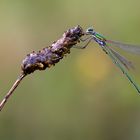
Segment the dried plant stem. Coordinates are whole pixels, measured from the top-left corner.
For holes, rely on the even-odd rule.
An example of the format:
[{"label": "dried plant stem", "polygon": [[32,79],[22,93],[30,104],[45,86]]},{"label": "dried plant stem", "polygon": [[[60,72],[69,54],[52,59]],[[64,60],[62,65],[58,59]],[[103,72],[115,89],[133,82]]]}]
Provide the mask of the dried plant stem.
[{"label": "dried plant stem", "polygon": [[65,32],[64,33],[61,38],[56,41],[52,42],[54,43],[48,47],[44,48],[41,50],[37,52],[34,51],[26,56],[23,60],[21,66],[21,74],[17,79],[10,90],[9,91],[4,98],[0,103],[0,111],[1,111],[7,101],[17,87],[25,76],[32,73],[37,70],[44,70],[47,68],[51,68],[49,67],[53,66],[61,60],[65,55],[70,53],[70,49],[74,46],[78,44],[80,42],[80,38],[85,34],[82,28],[79,25],[73,28],[69,29]]},{"label": "dried plant stem", "polygon": [[9,91],[5,96],[4,98],[0,103],[0,111],[1,111],[7,101],[17,87],[25,76],[27,75],[23,73],[17,78],[17,79]]}]

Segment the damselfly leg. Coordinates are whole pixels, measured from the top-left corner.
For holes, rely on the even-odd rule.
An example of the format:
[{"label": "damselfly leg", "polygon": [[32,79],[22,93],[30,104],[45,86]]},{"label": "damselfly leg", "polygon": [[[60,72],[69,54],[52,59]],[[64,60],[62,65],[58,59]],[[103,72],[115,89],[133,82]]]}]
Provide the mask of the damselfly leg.
[{"label": "damselfly leg", "polygon": [[76,45],[72,47],[74,48],[81,49],[85,49],[93,39],[93,38],[94,37],[90,36],[84,39],[80,38],[79,40],[82,42],[86,42],[87,43],[82,46],[80,46]]}]

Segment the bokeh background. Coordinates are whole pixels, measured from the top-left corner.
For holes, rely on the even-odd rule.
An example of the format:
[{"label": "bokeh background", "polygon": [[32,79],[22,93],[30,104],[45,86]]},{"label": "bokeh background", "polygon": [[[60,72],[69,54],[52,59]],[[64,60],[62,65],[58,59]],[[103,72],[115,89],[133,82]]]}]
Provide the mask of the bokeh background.
[{"label": "bokeh background", "polygon": [[[98,46],[96,43],[92,43],[85,50],[73,49],[69,55],[54,67],[41,72],[37,71],[25,78],[17,89],[14,94],[0,114],[0,140],[6,140],[79,140],[140,140],[140,97],[135,89],[121,72],[113,65],[111,61]],[[30,0],[1,0],[0,3],[0,85],[0,98],[1,100],[13,83],[20,72],[20,65],[23,59],[26,55],[34,50],[36,51],[48,46],[54,41],[60,38],[65,30],[80,24],[85,29],[92,26],[99,32],[111,39],[127,42],[135,44],[140,44],[140,8],[139,10],[140,1],[136,0],[88,0],[84,1],[78,0]],[[138,56],[121,51],[119,52],[134,62],[136,69],[131,72],[137,82],[140,83],[140,57]]]}]

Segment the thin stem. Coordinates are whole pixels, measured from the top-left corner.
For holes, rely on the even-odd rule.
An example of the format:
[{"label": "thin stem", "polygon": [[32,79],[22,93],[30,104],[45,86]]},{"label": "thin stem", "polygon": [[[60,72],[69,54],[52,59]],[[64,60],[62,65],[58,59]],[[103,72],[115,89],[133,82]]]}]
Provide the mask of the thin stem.
[{"label": "thin stem", "polygon": [[21,73],[23,74],[20,74],[20,75],[15,82],[11,88],[8,92],[0,103],[0,112],[4,106],[9,98],[17,87],[25,76],[27,75],[25,74]]}]

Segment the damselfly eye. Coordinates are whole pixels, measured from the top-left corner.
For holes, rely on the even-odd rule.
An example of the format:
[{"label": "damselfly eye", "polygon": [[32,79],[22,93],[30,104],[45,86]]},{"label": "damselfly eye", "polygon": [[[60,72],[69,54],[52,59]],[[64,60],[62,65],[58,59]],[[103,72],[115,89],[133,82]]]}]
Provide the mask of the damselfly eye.
[{"label": "damselfly eye", "polygon": [[95,30],[91,27],[87,29],[86,32],[89,33],[93,33],[94,31]]}]

